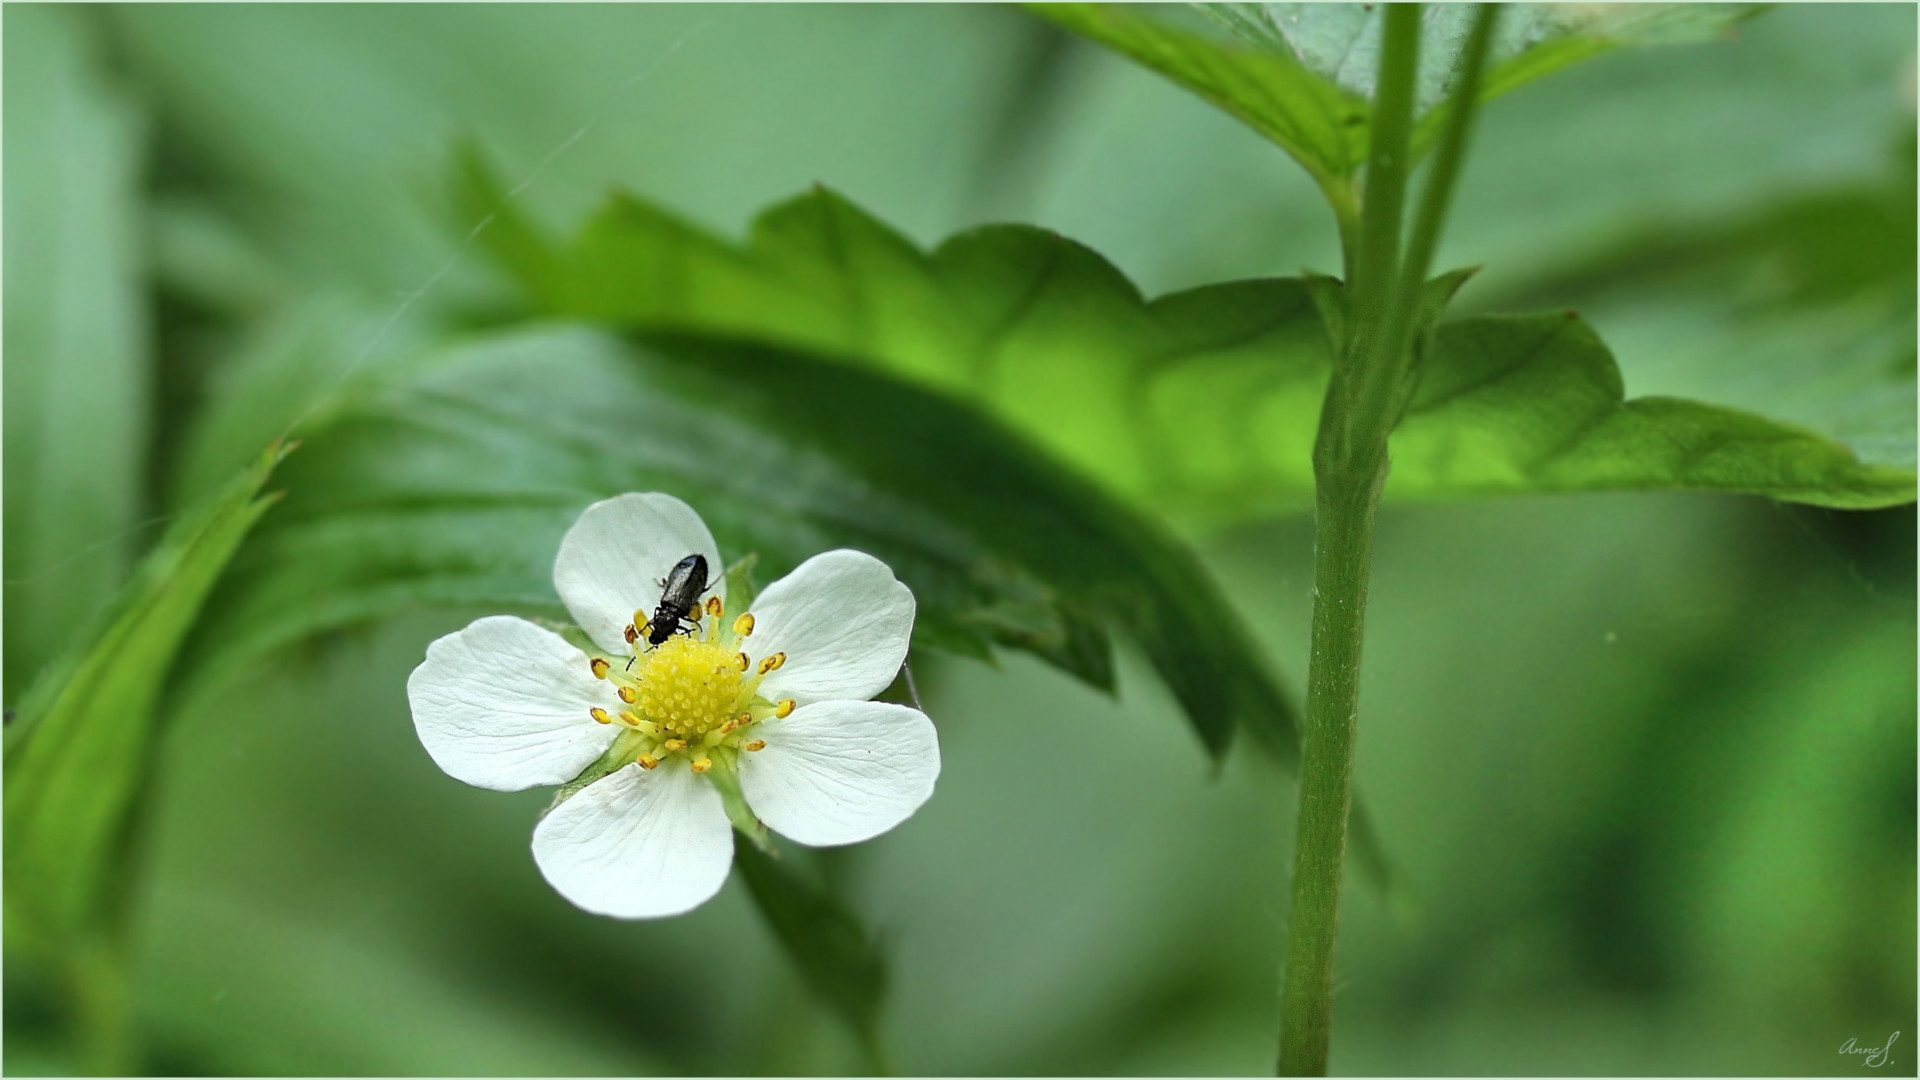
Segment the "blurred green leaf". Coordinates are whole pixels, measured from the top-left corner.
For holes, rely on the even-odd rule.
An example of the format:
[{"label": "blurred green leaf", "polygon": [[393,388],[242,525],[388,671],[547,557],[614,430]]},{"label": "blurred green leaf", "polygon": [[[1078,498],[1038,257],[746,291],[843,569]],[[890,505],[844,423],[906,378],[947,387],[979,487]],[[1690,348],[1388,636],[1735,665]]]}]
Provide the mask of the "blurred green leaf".
[{"label": "blurred green leaf", "polygon": [[144,299],[140,293],[144,125],[140,112],[107,82],[81,10],[50,5],[21,8],[7,16],[4,91],[10,101],[5,128],[5,268],[8,284],[4,333],[5,583],[5,682],[10,703],[114,595],[145,539],[136,533],[145,486],[151,375]]},{"label": "blurred green leaf", "polygon": [[[1382,20],[1378,4],[1219,3],[1194,5],[1237,38],[1230,40],[1177,24],[1163,8],[1153,5],[1029,4],[1038,14],[1121,53],[1198,94],[1274,141],[1306,167],[1344,215],[1355,196],[1350,187],[1364,160]],[[1481,99],[1486,100],[1575,62],[1625,44],[1700,40],[1766,8],[1755,4],[1640,4],[1626,5],[1504,4]],[[1423,154],[1439,130],[1472,13],[1470,5],[1430,5],[1423,14],[1421,65],[1416,90],[1415,155]]]},{"label": "blurred green leaf", "polygon": [[[1264,279],[1209,286],[1149,301],[1097,254],[1041,229],[1000,225],[962,232],[928,255],[834,193],[819,189],[764,212],[743,248],[713,238],[636,199],[617,195],[558,258],[509,264],[533,295],[569,314],[640,328],[695,332],[799,346],[973,403],[1136,505],[1220,522],[1306,508],[1312,494],[1311,448],[1330,363],[1323,312],[1340,308],[1327,280]],[[1423,365],[1423,386],[1395,443],[1390,497],[1431,499],[1535,491],[1679,488],[1744,492],[1834,506],[1886,506],[1913,498],[1911,470],[1864,465],[1820,435],[1702,404],[1648,398],[1626,406],[1612,356],[1584,324],[1559,314],[1523,319],[1483,319],[1440,327]],[[1458,271],[1433,282],[1434,305],[1462,281]]]},{"label": "blurred green leaf", "polygon": [[128,824],[128,814],[152,764],[156,710],[179,647],[240,542],[275,499],[258,493],[285,451],[275,447],[215,497],[173,523],[117,599],[97,638],[31,689],[8,736],[5,757],[5,873],[9,926],[39,934],[63,936],[85,929],[107,899],[108,875]]},{"label": "blurred green leaf", "polygon": [[1625,370],[1630,383],[1645,392],[1711,397],[1718,402],[1765,413],[1833,437],[1870,463],[1912,466],[1915,442],[1915,230],[1913,144],[1910,136],[1898,154],[1905,167],[1886,179],[1807,190],[1725,218],[1630,234],[1613,245],[1530,280],[1524,291],[1502,294],[1501,303],[1531,305],[1578,303],[1624,358],[1638,354],[1659,360]]},{"label": "blurred green leaf", "polygon": [[863,924],[862,919],[829,890],[800,874],[789,858],[774,856],[735,836],[735,860],[753,898],[782,947],[788,952],[805,983],[851,1026],[878,1063],[885,1060],[878,1042],[879,1010],[887,990],[888,968],[885,950]]},{"label": "blurred green leaf", "polygon": [[1150,519],[1122,507],[968,407],[871,373],[766,348],[662,339],[632,345],[582,329],[546,328],[487,336],[418,357],[383,390],[366,389],[304,427],[309,450],[289,466],[287,504],[243,551],[202,643],[227,665],[309,635],[424,606],[521,610],[534,615],[563,615],[549,579],[557,542],[583,506],[625,490],[672,491],[702,512],[727,555],[759,554],[758,576],[774,579],[816,552],[844,544],[885,560],[918,598],[917,643],[984,657],[993,643],[1028,650],[1102,689],[1114,686],[1109,631],[1136,638],[1181,703],[1202,741],[1218,755],[1238,723],[1283,747],[1293,744],[1292,713],[1225,601],[1186,547]]}]

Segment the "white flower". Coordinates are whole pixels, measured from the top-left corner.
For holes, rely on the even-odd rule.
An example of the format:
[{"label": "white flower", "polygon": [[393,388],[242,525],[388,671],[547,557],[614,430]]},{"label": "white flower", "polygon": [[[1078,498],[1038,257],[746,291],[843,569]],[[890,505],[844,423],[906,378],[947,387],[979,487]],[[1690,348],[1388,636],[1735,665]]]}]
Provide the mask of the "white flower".
[{"label": "white flower", "polygon": [[[915,599],[883,563],[864,553],[840,549],[815,556],[758,595],[749,614],[727,610],[723,564],[707,526],[689,506],[669,494],[625,494],[590,506],[562,540],[553,575],[560,598],[598,649],[586,653],[555,633],[517,617],[489,616],[432,643],[408,682],[413,716],[421,743],[444,772],[471,785],[505,791],[571,782],[596,765],[607,772],[549,811],[533,831],[533,858],[551,885],[583,910],[623,918],[661,917],[689,911],[717,893],[733,859],[730,817],[763,823],[802,845],[827,846],[860,842],[897,826],[929,798],[941,765],[934,727],[918,709],[867,700],[891,684],[907,655]],[[649,622],[672,567],[699,554],[714,577],[678,633],[651,646]]]}]

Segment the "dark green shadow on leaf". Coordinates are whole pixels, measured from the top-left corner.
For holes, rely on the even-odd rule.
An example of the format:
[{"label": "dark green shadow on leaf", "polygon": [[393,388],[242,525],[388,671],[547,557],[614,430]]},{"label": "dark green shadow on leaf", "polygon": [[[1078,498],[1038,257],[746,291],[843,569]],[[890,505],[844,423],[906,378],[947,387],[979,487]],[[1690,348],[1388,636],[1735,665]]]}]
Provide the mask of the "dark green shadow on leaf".
[{"label": "dark green shadow on leaf", "polygon": [[229,665],[314,634],[428,606],[563,616],[549,578],[559,538],[587,503],[626,490],[662,490],[683,497],[707,519],[728,558],[757,552],[756,576],[771,581],[818,551],[848,545],[881,557],[916,594],[915,643],[985,657],[995,645],[1025,649],[1098,688],[1113,689],[1110,633],[1133,637],[1180,702],[1195,732],[1216,756],[1241,724],[1274,746],[1293,747],[1292,710],[1230,606],[1187,548],[1152,520],[1113,500],[970,406],[875,373],[772,347],[660,336],[626,342],[576,326],[486,335],[421,357],[407,376],[310,427],[307,452],[288,466],[288,501],[243,553],[203,645],[216,664]]}]

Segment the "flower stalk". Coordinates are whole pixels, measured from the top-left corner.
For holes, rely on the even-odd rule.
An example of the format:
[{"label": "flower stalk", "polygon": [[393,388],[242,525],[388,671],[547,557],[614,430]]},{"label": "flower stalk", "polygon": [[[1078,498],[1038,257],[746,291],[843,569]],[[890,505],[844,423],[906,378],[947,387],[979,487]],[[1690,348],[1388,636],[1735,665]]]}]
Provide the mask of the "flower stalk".
[{"label": "flower stalk", "polygon": [[1410,159],[1420,24],[1418,4],[1389,4],[1386,11],[1359,235],[1345,238],[1353,310],[1330,380],[1315,445],[1315,585],[1292,898],[1282,992],[1279,1074],[1325,1075],[1331,1033],[1334,948],[1350,810],[1360,662],[1377,508],[1388,470],[1388,440],[1414,388],[1418,301],[1457,177],[1491,38],[1495,8],[1482,4],[1475,15],[1449,114],[1404,258],[1400,246]]}]

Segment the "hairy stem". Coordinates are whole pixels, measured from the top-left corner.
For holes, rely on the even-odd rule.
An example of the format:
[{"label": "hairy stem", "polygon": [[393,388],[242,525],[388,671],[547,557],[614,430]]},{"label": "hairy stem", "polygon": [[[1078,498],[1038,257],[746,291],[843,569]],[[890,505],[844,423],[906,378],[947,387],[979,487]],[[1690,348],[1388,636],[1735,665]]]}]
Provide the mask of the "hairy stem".
[{"label": "hairy stem", "polygon": [[1355,715],[1364,613],[1378,495],[1384,468],[1372,470],[1372,477],[1350,476],[1331,483],[1323,472],[1317,485],[1315,593],[1291,913],[1281,1008],[1280,1075],[1312,1076],[1325,1074],[1331,1030],[1333,959],[1351,791]]},{"label": "hairy stem", "polygon": [[1359,675],[1376,512],[1388,469],[1387,441],[1413,384],[1413,342],[1419,297],[1458,174],[1491,35],[1493,8],[1482,4],[1471,32],[1449,116],[1404,260],[1400,255],[1419,45],[1419,7],[1413,3],[1387,5],[1362,211],[1356,241],[1349,242],[1352,316],[1330,381],[1314,451],[1316,490],[1315,586],[1292,902],[1282,996],[1279,1071],[1282,1075],[1325,1075],[1331,1033],[1334,950],[1350,809]]}]

